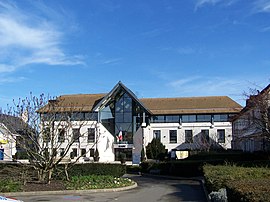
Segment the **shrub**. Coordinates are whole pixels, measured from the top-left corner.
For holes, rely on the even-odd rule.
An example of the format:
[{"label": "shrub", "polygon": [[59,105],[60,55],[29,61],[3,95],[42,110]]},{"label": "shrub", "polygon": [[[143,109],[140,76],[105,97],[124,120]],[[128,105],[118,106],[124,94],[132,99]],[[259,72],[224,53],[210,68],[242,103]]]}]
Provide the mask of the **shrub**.
[{"label": "shrub", "polygon": [[[205,161],[197,161],[199,160],[192,161],[183,160],[179,161],[161,162],[160,163],[147,161],[140,164],[141,170],[143,172],[149,173],[152,170],[156,169],[160,170],[160,174],[167,175],[177,176],[184,177],[188,177],[201,176],[203,175],[202,168],[202,167],[205,163]],[[212,161],[212,163],[216,163],[217,164],[222,162],[220,161]]]},{"label": "shrub", "polygon": [[241,167],[234,165],[221,166],[217,166],[205,165],[203,168],[206,184],[207,188],[209,192],[218,190],[222,188],[227,188],[228,200],[231,201],[270,201],[270,197],[268,196],[270,191],[269,185],[270,181],[270,169],[266,168],[258,167],[251,167],[249,168],[245,167]]},{"label": "shrub", "polygon": [[146,146],[146,154],[148,159],[151,159],[164,160],[165,154],[166,156],[166,151],[165,146],[161,143],[160,139],[156,138],[152,138],[154,139]]},{"label": "shrub", "polygon": [[137,165],[127,165],[126,168],[126,172],[129,173],[137,173],[141,172],[141,167]]},{"label": "shrub", "polygon": [[227,192],[229,200],[230,201],[270,201],[270,195],[269,197],[270,189],[269,185],[270,183],[270,179],[243,179],[245,180],[232,181],[226,185]]}]

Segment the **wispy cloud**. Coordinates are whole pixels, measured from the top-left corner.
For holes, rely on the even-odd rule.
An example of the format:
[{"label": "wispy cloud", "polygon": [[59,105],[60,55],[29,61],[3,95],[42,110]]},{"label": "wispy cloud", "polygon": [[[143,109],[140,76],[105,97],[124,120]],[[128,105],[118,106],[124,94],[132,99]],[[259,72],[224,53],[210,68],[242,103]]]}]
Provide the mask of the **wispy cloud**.
[{"label": "wispy cloud", "polygon": [[23,77],[0,77],[0,84],[4,83],[4,84],[8,83],[12,83],[25,80],[27,78]]},{"label": "wispy cloud", "polygon": [[195,4],[195,11],[201,7],[205,6],[206,5],[210,5],[215,6],[213,5],[221,4],[223,6],[230,6],[237,2],[238,1],[240,0],[197,0]]},{"label": "wispy cloud", "polygon": [[200,54],[204,51],[201,48],[189,46],[185,46],[181,47],[159,47],[160,51],[168,52],[177,53],[181,55],[187,55],[196,54]]},{"label": "wispy cloud", "polygon": [[169,83],[169,85],[175,88],[177,88],[187,84],[188,85],[194,81],[195,81],[201,78],[200,76],[193,76],[195,77],[190,77],[186,78],[173,81]]},{"label": "wispy cloud", "polygon": [[233,93],[230,91],[234,91],[234,94],[236,89],[235,86],[239,85],[239,81],[237,80],[221,78],[222,77],[216,77],[210,78],[198,76],[192,76],[194,77],[190,77],[180,80],[174,81],[170,83],[169,82],[169,86],[174,87],[176,91],[177,90],[185,91],[187,93],[194,93],[194,89],[200,89],[199,92],[202,95],[220,95],[220,92],[224,93],[225,92],[229,93],[227,92]]},{"label": "wispy cloud", "polygon": [[270,26],[266,26],[268,27],[264,27],[259,31],[263,32],[267,32],[270,31]]},{"label": "wispy cloud", "polygon": [[196,0],[195,7],[195,11],[200,8],[204,6],[209,5],[216,6],[214,5],[230,6],[236,3],[237,2],[242,1],[243,4],[250,4],[250,12],[254,13],[263,12],[270,12],[270,0],[255,0],[251,2],[253,3],[248,2],[245,0]]},{"label": "wispy cloud", "polygon": [[110,65],[119,64],[122,60],[122,58],[113,58],[111,59],[105,60],[100,63],[106,65]]},{"label": "wispy cloud", "polygon": [[64,34],[61,30],[61,26],[55,22],[51,21],[46,18],[46,13],[42,13],[42,15],[37,15],[29,14],[15,4],[8,2],[0,1],[0,47],[1,51],[0,66],[0,72],[12,72],[23,66],[35,63],[38,63],[50,65],[71,65],[84,64],[80,57],[69,55],[66,54],[65,50],[61,46],[64,39]]},{"label": "wispy cloud", "polygon": [[208,77],[210,78],[199,76],[191,76],[193,77],[188,77],[183,79],[172,81],[167,84],[170,88],[172,88],[175,93],[187,96],[201,96],[226,95],[231,97],[235,99],[236,101],[241,102],[243,101],[243,92],[245,88],[246,90],[247,83],[246,81],[235,79],[228,79],[220,77]]},{"label": "wispy cloud", "polygon": [[15,67],[10,65],[0,64],[0,73],[13,72],[15,69]]},{"label": "wispy cloud", "polygon": [[224,0],[197,0],[196,6],[194,7],[198,8],[205,5],[206,4],[210,4],[214,5]]},{"label": "wispy cloud", "polygon": [[253,9],[254,7],[254,12],[270,12],[270,0],[256,0],[255,2],[254,0],[253,6],[254,4]]}]

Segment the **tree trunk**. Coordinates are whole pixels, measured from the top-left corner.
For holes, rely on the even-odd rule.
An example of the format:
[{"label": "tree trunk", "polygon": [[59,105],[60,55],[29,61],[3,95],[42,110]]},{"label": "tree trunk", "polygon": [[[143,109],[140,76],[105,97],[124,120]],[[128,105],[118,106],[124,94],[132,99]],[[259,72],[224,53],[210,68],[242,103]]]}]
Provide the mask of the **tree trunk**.
[{"label": "tree trunk", "polygon": [[65,174],[67,182],[68,181],[70,181],[69,175],[67,170],[68,166],[68,164],[65,164],[64,169]]},{"label": "tree trunk", "polygon": [[48,178],[47,183],[50,184],[52,178],[53,168],[51,168],[50,170],[49,168],[48,174]]},{"label": "tree trunk", "polygon": [[45,182],[46,177],[46,173],[43,169],[39,169],[38,172],[38,180],[41,182]]}]

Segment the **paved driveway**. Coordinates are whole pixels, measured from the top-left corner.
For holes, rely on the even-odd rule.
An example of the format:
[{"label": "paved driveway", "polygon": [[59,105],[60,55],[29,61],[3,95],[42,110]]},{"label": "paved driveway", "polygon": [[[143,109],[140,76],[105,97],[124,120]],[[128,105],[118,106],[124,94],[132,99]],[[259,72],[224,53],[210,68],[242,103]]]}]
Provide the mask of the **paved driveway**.
[{"label": "paved driveway", "polygon": [[150,177],[134,175],[129,175],[128,177],[133,179],[138,183],[138,187],[134,189],[118,192],[94,193],[85,193],[70,195],[51,195],[41,194],[34,196],[19,196],[15,197],[26,202],[40,202],[44,201],[63,202],[71,201],[86,202],[90,201],[105,202],[113,201],[122,202],[154,202],[158,201],[162,202],[187,201],[207,201],[204,194],[203,188],[200,181],[194,180],[180,180],[164,178],[156,177]]}]

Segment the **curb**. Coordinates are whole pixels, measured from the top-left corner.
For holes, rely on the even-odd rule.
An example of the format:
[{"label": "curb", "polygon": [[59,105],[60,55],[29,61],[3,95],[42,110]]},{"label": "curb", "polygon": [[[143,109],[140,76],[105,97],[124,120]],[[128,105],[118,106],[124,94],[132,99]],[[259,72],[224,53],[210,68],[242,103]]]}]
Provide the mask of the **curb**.
[{"label": "curb", "polygon": [[136,188],[138,186],[136,182],[135,183],[135,184],[130,186],[117,188],[101,189],[80,190],[70,190],[52,191],[44,191],[26,192],[13,192],[1,193],[1,195],[6,196],[12,197],[23,196],[32,196],[44,194],[56,195],[65,194],[79,194],[92,193],[96,193],[101,192],[99,193],[106,192],[116,192],[128,190]]}]

